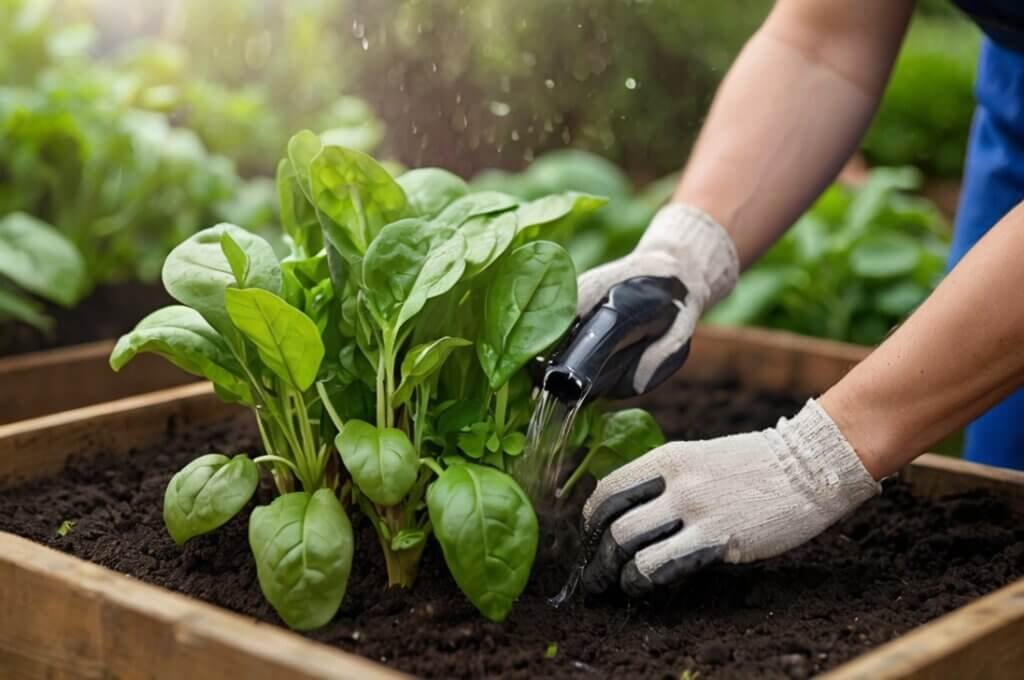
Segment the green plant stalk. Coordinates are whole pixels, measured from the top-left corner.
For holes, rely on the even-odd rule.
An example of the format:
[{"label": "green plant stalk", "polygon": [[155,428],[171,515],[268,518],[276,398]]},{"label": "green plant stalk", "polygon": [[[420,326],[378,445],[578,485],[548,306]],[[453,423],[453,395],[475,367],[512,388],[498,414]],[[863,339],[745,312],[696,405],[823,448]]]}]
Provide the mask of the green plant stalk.
[{"label": "green plant stalk", "polygon": [[600,450],[598,447],[592,447],[586,454],[580,463],[560,489],[559,494],[564,496],[568,494],[579,480],[588,472],[591,461],[596,452]]},{"label": "green plant stalk", "polygon": [[[394,550],[390,542],[382,533],[378,532],[378,537],[384,553],[388,577],[388,587],[410,588],[414,584],[418,571],[419,561],[426,543],[425,539],[413,547],[400,550]],[[382,521],[387,525],[392,536],[397,536],[402,530],[414,527],[406,525],[407,514],[402,506],[392,506],[380,509],[383,511]]]}]

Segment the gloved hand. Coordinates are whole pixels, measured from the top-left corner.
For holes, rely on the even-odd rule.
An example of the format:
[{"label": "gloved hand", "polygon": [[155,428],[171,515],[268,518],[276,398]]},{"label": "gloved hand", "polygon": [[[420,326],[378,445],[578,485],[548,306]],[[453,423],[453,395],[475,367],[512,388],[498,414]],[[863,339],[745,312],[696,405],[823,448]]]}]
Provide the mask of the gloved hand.
[{"label": "gloved hand", "polygon": [[793,419],[781,419],[775,428],[703,441],[667,443],[603,478],[584,507],[584,546],[588,560],[582,582],[587,591],[599,594],[615,584],[632,597],[675,582],[712,562],[741,563],[776,556],[807,541],[881,491],[832,419],[817,402],[811,399]]},{"label": "gloved hand", "polygon": [[738,255],[731,237],[706,213],[692,206],[677,203],[667,205],[658,212],[635,249],[629,255],[586,272],[578,278],[578,315],[583,318],[596,306],[614,285],[638,276],[674,277],[681,281],[687,290],[686,299],[677,301],[679,312],[673,325],[661,338],[650,345],[640,358],[634,377],[634,388],[637,394],[646,392],[659,367],[676,357],[690,340],[698,319],[706,308],[727,295],[735,285],[739,269]]}]

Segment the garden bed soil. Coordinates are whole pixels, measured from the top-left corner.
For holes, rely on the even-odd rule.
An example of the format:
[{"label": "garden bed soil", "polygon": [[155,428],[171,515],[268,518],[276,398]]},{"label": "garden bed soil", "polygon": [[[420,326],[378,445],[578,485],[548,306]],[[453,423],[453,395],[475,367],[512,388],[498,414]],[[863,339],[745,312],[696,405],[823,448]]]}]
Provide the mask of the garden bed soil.
[{"label": "garden bed soil", "polygon": [[[629,603],[618,597],[578,599],[560,611],[545,602],[563,584],[565,565],[539,564],[524,595],[505,624],[487,623],[458,591],[435,548],[426,551],[417,587],[412,591],[384,591],[384,568],[372,530],[357,518],[358,548],[347,595],[336,620],[310,637],[425,677],[631,677],[678,678],[687,670],[702,677],[803,677],[835,666],[1024,575],[1024,521],[995,497],[980,491],[937,500],[916,499],[902,482],[889,482],[883,495],[814,541],[782,557],[758,564],[712,568],[693,577],[686,586],[647,602]],[[0,528],[135,577],[268,622],[281,623],[261,595],[247,541],[247,512],[211,535],[199,537],[178,551],[164,529],[161,512],[164,487],[172,474],[194,456],[211,451],[258,451],[257,433],[243,424],[172,432],[166,444],[119,459],[73,460],[60,475],[26,482],[0,493]],[[793,414],[801,402],[788,397],[726,388],[681,388],[664,395],[652,408],[672,438],[708,437],[773,425],[779,416]],[[75,522],[70,532],[60,537],[55,530],[67,519]]]},{"label": "garden bed soil", "polygon": [[53,305],[47,305],[47,313],[56,321],[54,334],[48,335],[28,325],[19,323],[8,323],[0,327],[0,356],[12,355],[116,338],[132,329],[146,314],[173,302],[160,284],[141,284],[134,281],[100,286],[84,300],[72,309],[66,309]]}]

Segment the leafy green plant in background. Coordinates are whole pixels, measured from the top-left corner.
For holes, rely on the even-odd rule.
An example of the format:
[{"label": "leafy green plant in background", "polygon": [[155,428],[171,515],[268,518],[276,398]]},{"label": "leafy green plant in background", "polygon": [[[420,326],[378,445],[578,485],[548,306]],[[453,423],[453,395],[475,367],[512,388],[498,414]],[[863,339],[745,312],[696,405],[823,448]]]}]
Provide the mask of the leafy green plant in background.
[{"label": "leafy green plant in background", "polygon": [[0,85],[0,220],[4,225],[3,300],[1,315],[50,331],[52,324],[37,299],[71,307],[100,283],[128,278],[153,279],[165,254],[177,242],[210,221],[230,216],[232,206],[224,201],[237,194],[240,181],[228,159],[208,154],[192,132],[172,127],[163,116],[136,110],[125,104],[119,75],[86,60],[92,33],[78,24],[49,28],[53,4],[6,0],[0,11],[6,20],[0,28],[0,69],[18,71],[10,80],[22,85]]},{"label": "leafy green plant in background", "polygon": [[742,277],[733,293],[709,313],[707,320],[717,323],[768,326],[816,336],[873,345],[928,296],[943,275],[949,238],[948,226],[930,201],[906,194],[920,186],[920,173],[912,168],[877,168],[859,189],[834,184],[805,216]]},{"label": "leafy green plant in background", "polygon": [[602,263],[625,255],[633,249],[655,213],[669,198],[677,182],[677,175],[671,175],[650,184],[640,191],[634,191],[629,179],[621,169],[603,157],[577,148],[550,152],[540,157],[523,171],[517,174],[501,170],[490,170],[479,174],[473,181],[473,186],[479,189],[503,190],[525,199],[533,199],[550,193],[576,191],[609,197],[609,204],[601,210],[586,216],[577,223],[563,225],[565,232],[555,237],[564,241],[578,270],[583,271]]},{"label": "leafy green plant in background", "polygon": [[67,307],[74,305],[81,297],[86,289],[87,280],[84,263],[80,254],[73,244],[51,226],[24,213],[15,212],[0,217],[0,321],[19,321],[47,331],[52,330],[52,320],[47,316],[43,307],[33,296]]},{"label": "leafy green plant in background", "polygon": [[862,146],[868,160],[878,165],[914,165],[932,177],[958,177],[962,172],[965,152],[974,105],[973,86],[980,42],[980,31],[965,19],[918,17],[912,23],[908,36],[900,53],[880,108]]},{"label": "leafy green plant in background", "polygon": [[193,130],[211,151],[230,157],[246,175],[271,174],[277,159],[282,154],[281,142],[287,130],[299,127],[298,122],[317,130],[332,143],[367,152],[373,151],[383,137],[383,128],[367,104],[356,97],[340,95],[330,102],[317,99],[318,109],[293,111],[290,96],[272,102],[272,93],[259,82],[231,86],[197,74],[195,65],[184,47],[165,41],[151,39],[133,43],[118,51],[112,63],[123,76],[126,100],[135,107],[165,113],[176,125]]},{"label": "leafy green plant in background", "polygon": [[[352,565],[354,535],[347,515],[356,509],[372,524],[385,557],[389,586],[410,587],[429,536],[435,536],[457,585],[487,618],[503,620],[526,583],[537,547],[539,525],[529,500],[505,466],[523,452],[533,389],[525,366],[563,335],[575,317],[576,275],[569,253],[546,236],[563,233],[604,204],[604,199],[572,191],[523,200],[499,191],[474,191],[458,177],[437,168],[414,169],[395,178],[371,157],[304,132],[292,138],[277,173],[282,225],[291,253],[280,261],[267,241],[228,223],[198,232],[169,253],[162,275],[168,292],[182,304],[154,312],[117,343],[110,360],[117,371],[141,351],[158,353],[187,371],[211,379],[221,398],[253,408],[265,452],[260,456],[208,454],[193,461],[170,480],[163,513],[170,533],[179,544],[222,525],[249,503],[257,486],[259,465],[269,469],[279,496],[250,514],[249,535],[262,591],[288,625],[304,630],[325,624],[339,608]],[[631,414],[577,436],[601,452],[589,458],[599,474],[640,453],[660,436],[652,420]],[[606,423],[592,406],[583,421]]]}]

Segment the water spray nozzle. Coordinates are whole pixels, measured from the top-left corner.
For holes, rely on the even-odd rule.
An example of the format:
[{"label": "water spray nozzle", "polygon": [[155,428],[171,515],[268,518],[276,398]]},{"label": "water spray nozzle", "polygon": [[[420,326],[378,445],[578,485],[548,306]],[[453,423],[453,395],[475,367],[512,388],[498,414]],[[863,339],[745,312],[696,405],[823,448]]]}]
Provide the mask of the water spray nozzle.
[{"label": "water spray nozzle", "polygon": [[[627,280],[613,287],[597,307],[575,325],[547,362],[541,380],[541,387],[564,403],[571,404],[583,399],[605,396],[622,398],[636,395],[633,382],[637,364],[644,350],[671,327],[687,294],[685,286],[675,277],[642,276]],[[686,356],[685,352],[657,370],[651,385],[659,383],[681,365]]]}]

